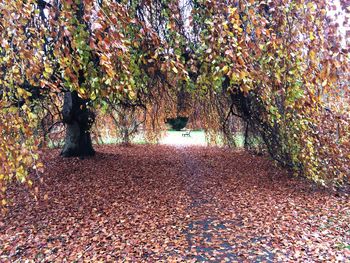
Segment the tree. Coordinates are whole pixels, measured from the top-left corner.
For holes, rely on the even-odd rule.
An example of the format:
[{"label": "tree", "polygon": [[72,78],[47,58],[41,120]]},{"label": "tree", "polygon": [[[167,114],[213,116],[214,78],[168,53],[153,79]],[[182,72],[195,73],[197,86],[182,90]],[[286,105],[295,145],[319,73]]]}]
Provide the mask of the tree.
[{"label": "tree", "polygon": [[[327,16],[327,4],[326,0],[312,1],[270,0],[266,2],[246,1],[206,1],[198,0],[176,1],[161,0],[153,1],[107,1],[81,0],[75,1],[41,0],[13,1],[5,0],[0,3],[1,52],[0,63],[0,112],[1,118],[0,159],[3,164],[0,171],[0,181],[3,187],[13,178],[30,183],[27,173],[29,167],[39,172],[42,166],[38,161],[41,142],[38,129],[52,100],[64,99],[60,118],[67,124],[66,142],[62,152],[64,156],[93,155],[90,133],[90,128],[94,118],[93,110],[109,100],[113,107],[125,106],[125,110],[145,109],[145,122],[150,140],[155,140],[163,128],[166,118],[187,117],[196,111],[200,112],[204,127],[209,134],[224,133],[227,143],[233,145],[229,122],[233,120],[232,116],[242,119],[247,145],[249,133],[260,137],[270,155],[280,163],[320,183],[343,181],[349,170],[349,93],[348,89],[349,75],[341,75],[349,71],[349,50],[341,45],[335,27]],[[339,105],[339,96],[344,103]]]},{"label": "tree", "polygon": [[[193,10],[199,14],[201,25],[201,38],[200,61],[204,61],[199,70],[201,74],[198,78],[197,87],[204,87],[204,99],[217,104],[213,99],[219,98],[224,105],[228,93],[231,99],[231,107],[226,107],[229,115],[237,113],[251,129],[257,131],[263,140],[271,156],[280,163],[320,183],[341,181],[348,176],[349,166],[349,135],[348,131],[349,112],[338,103],[339,94],[349,103],[348,76],[344,78],[343,72],[349,72],[349,50],[340,45],[339,36],[335,35],[336,29],[329,22],[327,15],[327,1],[285,1],[260,2],[250,1],[233,1],[229,3],[225,1],[198,1],[199,10]],[[335,116],[339,117],[341,139],[335,140],[333,134]],[[325,109],[331,102],[333,106],[331,115]],[[207,97],[214,92],[215,96]]]},{"label": "tree", "polygon": [[[4,1],[0,4],[1,50],[0,66],[2,70],[0,83],[1,89],[1,115],[2,119],[1,158],[4,164],[0,172],[1,176],[0,180],[4,189],[7,182],[15,178],[30,183],[26,176],[29,167],[40,171],[42,165],[37,162],[39,156],[36,154],[41,143],[40,136],[33,137],[39,125],[42,112],[48,110],[41,106],[53,98],[52,94],[58,94],[56,98],[65,97],[62,113],[62,121],[68,124],[65,145],[62,152],[62,156],[71,156],[90,155],[94,153],[91,143],[89,128],[94,119],[91,109],[106,99],[113,99],[116,103],[128,100],[132,101],[151,97],[146,94],[160,94],[167,89],[149,90],[150,85],[165,77],[168,67],[172,73],[182,66],[172,54],[167,55],[163,52],[164,46],[158,35],[143,21],[136,17],[132,18],[128,14],[136,15],[136,11],[132,11],[133,6],[113,1],[29,1]],[[136,88],[136,81],[142,80],[140,87]]]}]

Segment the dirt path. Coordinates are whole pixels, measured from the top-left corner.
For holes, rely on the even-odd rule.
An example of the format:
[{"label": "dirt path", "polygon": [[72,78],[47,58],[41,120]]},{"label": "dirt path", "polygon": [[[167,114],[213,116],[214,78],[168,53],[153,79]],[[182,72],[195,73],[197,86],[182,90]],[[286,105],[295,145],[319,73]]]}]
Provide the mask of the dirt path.
[{"label": "dirt path", "polygon": [[293,178],[262,157],[255,157],[245,153],[213,148],[178,148],[145,145],[145,146],[121,147],[105,146],[99,148],[95,158],[82,160],[57,158],[54,152],[48,153],[45,183],[39,186],[38,202],[27,191],[14,189],[9,196],[13,203],[9,214],[0,217],[0,262],[9,262],[32,259],[38,262],[86,261],[177,262],[343,262],[350,260],[350,251],[347,247],[350,243],[350,198],[345,195],[334,195],[318,189],[304,180]]},{"label": "dirt path", "polygon": [[[200,153],[202,149],[200,148],[189,150],[186,148],[179,149],[179,155],[182,156],[184,164],[183,178],[185,179],[186,190],[191,199],[191,204],[188,208],[188,213],[191,214],[191,218],[184,233],[188,244],[189,260],[223,262],[221,261],[234,262],[244,262],[243,257],[250,257],[257,261],[273,262],[275,258],[272,252],[271,243],[267,243],[268,249],[264,248],[257,257],[253,251],[244,256],[237,251],[235,242],[229,242],[230,238],[236,235],[244,225],[241,215],[231,214],[229,219],[221,216],[225,208],[221,208],[222,203],[220,199],[222,192],[217,189],[223,190],[223,184],[227,178],[226,173],[219,173],[213,176],[214,171],[212,165],[213,163],[209,155]],[[248,246],[248,242],[254,244],[265,240],[265,238],[260,236],[254,236],[247,242],[243,243],[244,246]]]}]

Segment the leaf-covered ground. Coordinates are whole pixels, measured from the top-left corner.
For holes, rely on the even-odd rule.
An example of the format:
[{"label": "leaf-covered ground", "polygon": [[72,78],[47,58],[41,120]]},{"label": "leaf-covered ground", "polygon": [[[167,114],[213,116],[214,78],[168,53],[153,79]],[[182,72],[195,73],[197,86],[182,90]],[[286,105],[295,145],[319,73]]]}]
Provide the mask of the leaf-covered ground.
[{"label": "leaf-covered ground", "polygon": [[247,153],[215,148],[177,148],[147,145],[127,147],[105,146],[97,148],[97,156],[85,160],[60,158],[55,151],[47,153],[47,168],[44,183],[39,186],[38,201],[26,190],[17,188],[11,192],[12,206],[7,215],[0,216],[0,262],[9,262],[32,259],[36,262],[88,261],[179,262],[350,262],[350,197],[345,193],[330,193],[300,179],[295,178],[275,167],[266,158],[253,156]]}]

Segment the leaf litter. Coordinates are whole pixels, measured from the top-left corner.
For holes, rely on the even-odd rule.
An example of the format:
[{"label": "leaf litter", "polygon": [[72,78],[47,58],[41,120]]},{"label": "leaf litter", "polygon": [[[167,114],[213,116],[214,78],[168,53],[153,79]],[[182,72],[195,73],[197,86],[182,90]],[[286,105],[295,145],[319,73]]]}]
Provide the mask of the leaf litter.
[{"label": "leaf litter", "polygon": [[[350,196],[345,192],[339,193],[320,188],[304,179],[291,176],[288,172],[276,167],[267,158],[229,149],[196,147],[178,148],[166,146],[139,145],[130,147],[118,146],[98,146],[96,156],[82,160],[57,157],[57,151],[47,151],[44,158],[46,169],[43,184],[34,178],[33,192],[15,185],[9,189],[9,212],[0,216],[0,262],[31,260],[38,262],[105,261],[144,262],[350,262]],[[32,198],[35,191],[37,198]]]}]

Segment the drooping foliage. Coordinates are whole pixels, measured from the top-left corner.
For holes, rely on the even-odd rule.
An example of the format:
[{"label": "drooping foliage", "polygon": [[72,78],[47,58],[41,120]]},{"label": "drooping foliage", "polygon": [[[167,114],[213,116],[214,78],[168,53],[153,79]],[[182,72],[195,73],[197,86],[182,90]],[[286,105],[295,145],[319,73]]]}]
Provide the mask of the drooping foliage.
[{"label": "drooping foliage", "polygon": [[[6,189],[5,185],[15,177],[21,181],[26,181],[28,168],[36,168],[43,166],[36,162],[38,158],[38,148],[41,144],[41,137],[37,128],[46,112],[60,114],[60,110],[49,109],[43,105],[61,105],[64,92],[76,91],[82,99],[89,101],[89,107],[107,99],[117,103],[133,104],[140,99],[147,103],[144,94],[158,91],[149,90],[156,71],[160,77],[170,67],[175,75],[178,63],[172,54],[163,54],[163,42],[157,34],[143,21],[130,16],[133,7],[113,1],[3,1],[0,5],[1,47],[0,51],[1,83],[1,150],[0,154],[3,164],[0,171],[3,193]],[[136,81],[140,82],[140,86],[136,88]],[[53,121],[58,116],[51,116]]]},{"label": "drooping foliage", "polygon": [[[284,165],[290,167],[316,181],[323,183],[329,179],[342,180],[349,174],[350,154],[348,146],[349,142],[349,74],[349,51],[345,46],[341,46],[342,41],[327,15],[328,6],[326,1],[269,1],[265,2],[249,1],[233,1],[229,4],[225,1],[209,1],[202,4],[201,17],[208,17],[203,23],[201,37],[201,73],[196,84],[202,88],[206,94],[205,99],[211,101],[213,105],[218,105],[219,99],[229,115],[238,114],[251,130],[262,138],[271,156]],[[222,119],[221,107],[214,109],[220,124]]]},{"label": "drooping foliage", "polygon": [[[200,119],[202,126],[214,142],[220,133],[228,145],[234,145],[234,132],[244,132],[247,147],[251,142],[262,141],[270,155],[280,163],[318,182],[342,182],[349,173],[350,156],[349,147],[349,49],[339,35],[337,27],[327,15],[331,3],[325,0],[311,1],[274,0],[264,1],[207,1],[197,0],[175,1],[162,0],[152,1],[106,1],[80,0],[76,1],[42,0],[12,1],[6,0],[0,3],[0,70],[1,135],[0,140],[0,182],[4,192],[7,182],[15,178],[26,182],[28,167],[40,172],[42,165],[38,161],[42,135],[50,131],[53,124],[62,120],[60,110],[65,92],[75,91],[86,102],[83,106],[93,110],[109,107],[116,109],[122,114],[142,116],[149,141],[155,140],[165,127],[165,120],[179,118]],[[40,128],[45,122],[52,122],[46,131]],[[126,127],[129,122],[117,115],[118,123],[124,122]],[[345,15],[350,12],[342,5]]]}]

